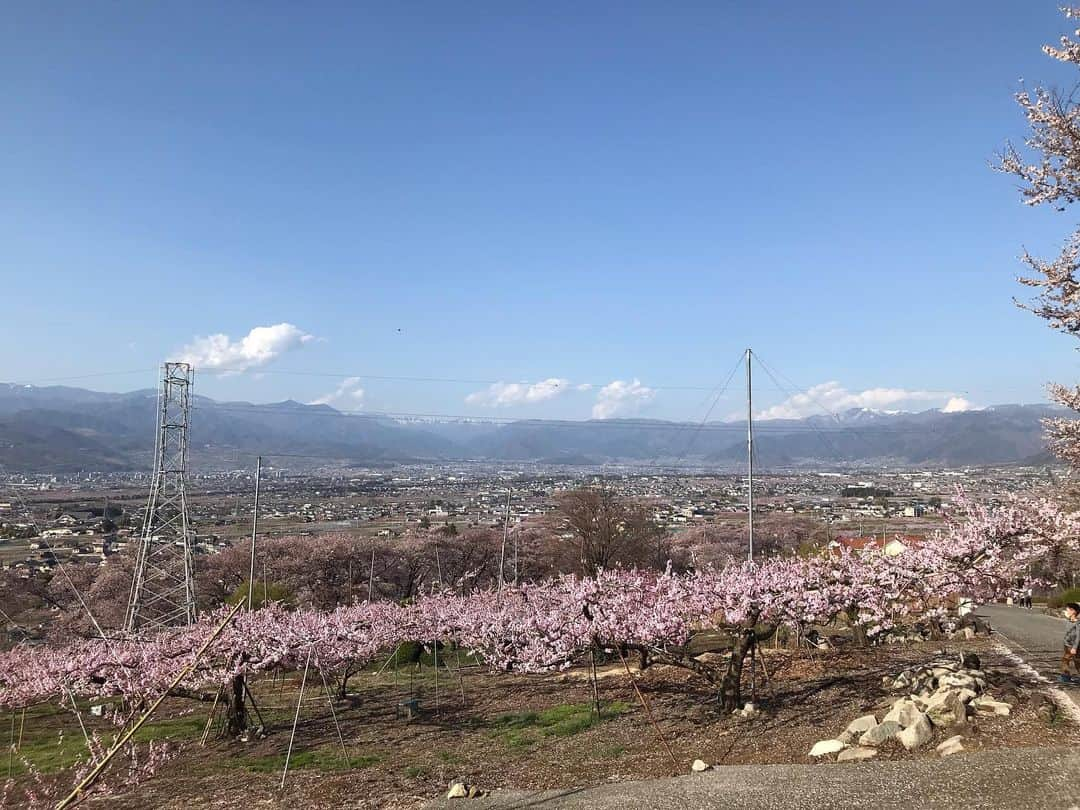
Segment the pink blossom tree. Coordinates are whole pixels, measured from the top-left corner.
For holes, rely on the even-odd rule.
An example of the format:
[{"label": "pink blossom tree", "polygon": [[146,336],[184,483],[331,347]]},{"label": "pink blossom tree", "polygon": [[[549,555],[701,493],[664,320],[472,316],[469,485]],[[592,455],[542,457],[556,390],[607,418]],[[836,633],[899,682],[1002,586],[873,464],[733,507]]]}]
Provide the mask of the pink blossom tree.
[{"label": "pink blossom tree", "polygon": [[[1031,206],[1048,205],[1061,210],[1080,199],[1080,107],[1074,89],[1066,91],[1037,86],[1017,92],[1016,99],[1028,122],[1029,131],[1021,147],[1009,143],[999,158],[997,169],[1020,179],[1024,203]],[[1080,281],[1076,278],[1080,264],[1080,233],[1079,229],[1071,236],[1058,256],[1050,260],[1040,259],[1025,252],[1022,259],[1031,272],[1018,280],[1035,292],[1035,300],[1021,305],[1047,321],[1051,327],[1074,337],[1080,337]],[[1074,466],[1080,465],[1080,420],[1055,418],[1044,421],[1051,451]],[[1080,42],[1063,35],[1057,45],[1045,45],[1042,50],[1052,58],[1069,65],[1080,67]],[[1051,384],[1048,389],[1051,399],[1074,411],[1080,411],[1080,387]],[[1062,9],[1069,20],[1080,19],[1080,7]]]}]

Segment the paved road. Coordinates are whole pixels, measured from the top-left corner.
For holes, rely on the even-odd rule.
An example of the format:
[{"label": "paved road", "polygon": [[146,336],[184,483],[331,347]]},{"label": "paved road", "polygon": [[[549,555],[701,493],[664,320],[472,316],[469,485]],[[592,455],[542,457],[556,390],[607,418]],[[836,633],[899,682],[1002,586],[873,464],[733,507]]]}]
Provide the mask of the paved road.
[{"label": "paved road", "polygon": [[619,808],[677,808],[683,810],[718,808],[725,810],[833,810],[839,808],[872,808],[876,810],[1061,810],[1080,807],[1080,754],[1070,749],[1029,748],[968,753],[946,759],[805,765],[728,766],[706,773],[668,779],[618,783],[537,793],[499,791],[479,800],[445,800],[429,803],[426,808],[479,808],[560,810],[567,807],[600,810]]},{"label": "paved road", "polygon": [[1018,653],[1041,674],[1049,678],[1055,678],[1059,670],[1064,636],[1068,622],[1063,618],[1046,615],[1038,611],[1003,605],[987,605],[976,609],[976,614],[989,620],[992,628],[1012,650]]}]

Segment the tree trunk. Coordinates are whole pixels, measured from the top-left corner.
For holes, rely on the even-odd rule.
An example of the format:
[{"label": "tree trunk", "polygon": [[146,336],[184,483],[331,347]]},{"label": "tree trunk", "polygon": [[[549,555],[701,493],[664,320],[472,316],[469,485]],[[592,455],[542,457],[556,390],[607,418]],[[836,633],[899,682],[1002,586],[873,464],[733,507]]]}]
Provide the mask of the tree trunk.
[{"label": "tree trunk", "polygon": [[354,673],[351,664],[347,664],[342,673],[338,690],[338,698],[344,701],[347,697],[347,682]]},{"label": "tree trunk", "polygon": [[226,712],[226,734],[231,737],[238,737],[247,731],[248,723],[246,708],[244,675],[236,675],[231,681],[225,692]]},{"label": "tree trunk", "polygon": [[858,620],[858,610],[855,608],[851,608],[846,611],[846,615],[849,625],[852,630],[852,640],[854,645],[860,647],[865,647],[869,646],[869,641],[865,625]]},{"label": "tree trunk", "polygon": [[730,712],[741,707],[741,681],[743,668],[746,657],[755,643],[754,624],[750,624],[743,628],[734,642],[728,667],[721,685],[721,706],[723,710]]}]

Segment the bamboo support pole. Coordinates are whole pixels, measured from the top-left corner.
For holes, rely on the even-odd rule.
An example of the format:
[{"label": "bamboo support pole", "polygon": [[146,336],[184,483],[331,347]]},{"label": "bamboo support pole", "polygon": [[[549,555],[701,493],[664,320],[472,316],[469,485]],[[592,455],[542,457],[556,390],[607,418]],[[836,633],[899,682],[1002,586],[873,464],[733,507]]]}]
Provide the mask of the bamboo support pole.
[{"label": "bamboo support pole", "polygon": [[285,761],[279,789],[284,789],[290,760],[300,713],[302,701],[310,664],[312,649],[309,645],[296,710]]},{"label": "bamboo support pole", "polygon": [[667,739],[660,728],[651,710],[650,706],[641,692],[624,656],[621,649],[616,646],[616,649],[634,690],[657,734],[668,753],[676,769],[678,769],[679,765]]},{"label": "bamboo support pole", "polygon": [[11,779],[13,772],[13,759],[15,751],[15,721],[16,717],[14,709],[11,714],[11,728],[9,749],[8,778]]},{"label": "bamboo support pole", "polygon": [[595,647],[590,650],[590,659],[591,681],[597,720],[601,719],[601,704],[598,689],[598,681],[596,663],[596,652]]},{"label": "bamboo support pole", "polygon": [[337,717],[332,695],[324,673],[317,660],[316,664],[319,671],[335,728],[342,750],[346,768],[351,767],[351,764],[339,722]]},{"label": "bamboo support pole", "polygon": [[200,746],[204,747],[215,715],[218,704],[222,694],[223,687],[220,687],[216,695],[209,714],[205,728],[200,741]]},{"label": "bamboo support pole", "polygon": [[251,691],[246,678],[245,677],[243,684],[245,692],[259,720],[260,725],[266,730],[266,724],[261,712],[252,692]]}]

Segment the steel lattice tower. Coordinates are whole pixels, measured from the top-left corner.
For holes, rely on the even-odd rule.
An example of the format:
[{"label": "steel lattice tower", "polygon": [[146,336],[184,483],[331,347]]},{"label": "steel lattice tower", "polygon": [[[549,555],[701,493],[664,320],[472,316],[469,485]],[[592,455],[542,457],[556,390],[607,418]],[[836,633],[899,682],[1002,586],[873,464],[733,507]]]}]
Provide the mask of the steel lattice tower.
[{"label": "steel lattice tower", "polygon": [[191,365],[184,363],[165,363],[160,396],[153,477],[136,561],[125,624],[125,631],[191,624],[195,619],[195,604],[193,558],[194,532],[189,518],[186,491],[189,420],[194,373]]}]

